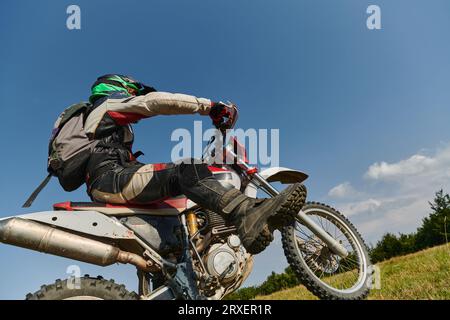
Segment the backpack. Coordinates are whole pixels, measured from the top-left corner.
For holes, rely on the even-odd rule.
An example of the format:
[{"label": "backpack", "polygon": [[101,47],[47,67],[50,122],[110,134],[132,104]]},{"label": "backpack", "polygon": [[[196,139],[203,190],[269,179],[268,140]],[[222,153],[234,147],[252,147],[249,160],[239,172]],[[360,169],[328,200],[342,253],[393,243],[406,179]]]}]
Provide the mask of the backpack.
[{"label": "backpack", "polygon": [[36,189],[22,207],[29,207],[38,195],[47,184],[52,176],[56,176],[65,191],[73,191],[77,189],[85,183],[86,168],[92,151],[98,141],[89,139],[84,130],[84,124],[88,114],[93,108],[91,104],[86,102],[82,102],[77,104],[72,105],[63,111],[55,122],[50,139],[48,149],[48,158],[47,167],[48,175],[40,185]]}]

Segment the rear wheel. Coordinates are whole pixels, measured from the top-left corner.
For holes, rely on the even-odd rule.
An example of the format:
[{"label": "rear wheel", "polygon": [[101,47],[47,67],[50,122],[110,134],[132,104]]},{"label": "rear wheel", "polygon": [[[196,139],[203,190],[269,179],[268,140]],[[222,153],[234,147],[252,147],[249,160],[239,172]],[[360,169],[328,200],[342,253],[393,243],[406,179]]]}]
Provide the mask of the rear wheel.
[{"label": "rear wheel", "polygon": [[349,253],[347,257],[343,258],[333,253],[324,242],[299,221],[295,221],[292,225],[285,227],[282,231],[282,239],[284,252],[290,265],[300,280],[310,291],[321,299],[362,299],[366,298],[370,290],[372,270],[367,248],[361,236],[349,220],[338,211],[324,204],[312,202],[308,202],[301,210],[306,214],[344,247]]},{"label": "rear wheel", "polygon": [[134,292],[129,292],[124,285],[115,284],[113,280],[106,280],[101,277],[93,278],[87,275],[74,281],[67,280],[56,280],[54,284],[41,286],[41,289],[34,293],[30,293],[26,296],[26,300],[138,300],[139,296]]}]

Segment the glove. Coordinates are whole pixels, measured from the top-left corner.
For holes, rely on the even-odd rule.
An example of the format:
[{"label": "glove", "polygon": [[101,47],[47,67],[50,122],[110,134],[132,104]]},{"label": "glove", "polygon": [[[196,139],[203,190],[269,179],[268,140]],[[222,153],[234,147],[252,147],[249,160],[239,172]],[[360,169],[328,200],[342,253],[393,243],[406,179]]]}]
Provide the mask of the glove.
[{"label": "glove", "polygon": [[213,125],[217,128],[220,129],[222,128],[224,124],[226,124],[225,118],[229,119],[231,116],[232,112],[232,108],[224,103],[222,102],[212,102],[212,107],[210,111],[209,115],[212,120]]}]

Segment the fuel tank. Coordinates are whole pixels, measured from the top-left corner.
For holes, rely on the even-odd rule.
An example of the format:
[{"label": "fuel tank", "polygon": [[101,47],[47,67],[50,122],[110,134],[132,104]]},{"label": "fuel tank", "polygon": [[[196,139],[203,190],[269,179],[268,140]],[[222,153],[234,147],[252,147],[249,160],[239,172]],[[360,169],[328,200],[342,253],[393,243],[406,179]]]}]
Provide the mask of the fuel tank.
[{"label": "fuel tank", "polygon": [[209,169],[217,180],[226,188],[230,188],[232,187],[237,189],[240,190],[241,186],[241,180],[238,174],[232,170],[228,170],[221,168],[210,166]]}]

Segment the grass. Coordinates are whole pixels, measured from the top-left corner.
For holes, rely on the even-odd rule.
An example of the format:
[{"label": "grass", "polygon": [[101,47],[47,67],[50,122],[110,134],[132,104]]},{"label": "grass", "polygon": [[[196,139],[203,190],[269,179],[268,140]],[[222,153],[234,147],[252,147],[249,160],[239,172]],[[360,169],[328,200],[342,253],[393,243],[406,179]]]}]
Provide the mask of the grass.
[{"label": "grass", "polygon": [[[376,265],[380,268],[381,278],[381,289],[372,289],[369,299],[376,300],[394,300],[427,299],[439,300],[450,299],[450,245],[448,244],[427,249],[413,254],[390,259]],[[304,286],[301,285],[296,287],[284,290],[265,296],[259,296],[255,298],[258,300],[311,300],[317,298],[308,291]]]}]

